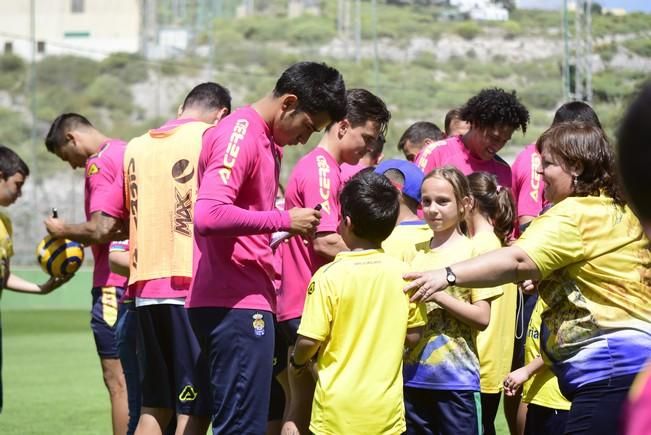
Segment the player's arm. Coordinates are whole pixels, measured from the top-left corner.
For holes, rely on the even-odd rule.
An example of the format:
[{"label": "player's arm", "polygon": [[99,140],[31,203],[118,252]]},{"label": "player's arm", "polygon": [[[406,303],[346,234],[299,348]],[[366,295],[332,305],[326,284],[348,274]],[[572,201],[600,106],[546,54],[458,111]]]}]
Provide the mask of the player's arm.
[{"label": "player's arm", "polygon": [[490,301],[485,300],[481,300],[471,303],[460,300],[445,292],[436,292],[433,297],[432,300],[442,307],[455,318],[477,330],[485,330],[489,323],[490,317]]},{"label": "player's arm", "polygon": [[108,215],[100,211],[96,211],[91,214],[91,218],[87,222],[76,224],[68,224],[63,219],[50,217],[45,220],[45,225],[48,233],[55,237],[69,239],[85,245],[107,243],[111,241],[124,239],[127,235],[125,226],[122,220],[116,218]]},{"label": "player's arm", "polygon": [[[20,293],[43,294],[47,294],[59,287],[69,280],[74,275],[70,275],[63,277],[51,277],[44,283],[40,285],[24,279],[12,273],[9,269],[5,285],[5,289]],[[7,261],[7,268],[9,268],[9,263]]]},{"label": "player's arm", "polygon": [[292,355],[294,363],[299,366],[305,365],[317,354],[318,350],[321,345],[321,341],[307,337],[303,336],[299,334],[296,342],[294,346],[294,350]]},{"label": "player's arm", "polygon": [[109,265],[112,272],[125,277],[129,277],[130,273],[129,261],[130,259],[130,253],[127,251],[109,251]]},{"label": "player's arm", "polygon": [[318,232],[312,242],[313,250],[320,256],[329,261],[331,260],[340,252],[349,250],[348,248],[339,234],[335,232]]},{"label": "player's arm", "polygon": [[[239,194],[242,185],[246,183],[254,166],[257,155],[248,141],[254,140],[247,136],[245,128],[237,123],[229,129],[225,124],[207,130],[203,139],[203,149],[200,156],[200,172],[202,163],[205,161],[204,180],[199,187],[195,210],[194,225],[198,233],[203,236],[223,236],[227,237],[271,233],[282,230],[308,236],[314,236],[314,229],[320,220],[320,214],[317,210],[296,208],[288,211],[272,210],[267,211],[247,210],[235,205],[235,201]],[[231,143],[231,137],[238,138],[237,143]]]},{"label": "player's arm", "polygon": [[405,339],[405,347],[410,348],[414,347],[421,340],[424,329],[424,326],[419,326],[421,327],[409,328],[407,331]]},{"label": "player's arm", "polygon": [[526,365],[510,373],[507,376],[503,383],[505,390],[505,394],[509,396],[514,396],[522,385],[523,384],[544,367],[543,357],[539,356]]}]

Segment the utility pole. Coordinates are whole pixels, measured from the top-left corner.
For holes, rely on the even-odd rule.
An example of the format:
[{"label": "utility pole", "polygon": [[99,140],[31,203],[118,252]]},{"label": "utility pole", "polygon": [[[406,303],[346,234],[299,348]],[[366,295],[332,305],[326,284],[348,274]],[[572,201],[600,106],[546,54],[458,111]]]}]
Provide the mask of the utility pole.
[{"label": "utility pole", "polygon": [[[570,36],[568,2],[564,0],[563,5],[563,29],[564,47],[563,70],[563,80],[564,96],[566,100],[578,100],[592,102],[592,49],[591,14],[592,0],[577,0],[574,21],[574,34]],[[570,48],[570,39],[573,43]]]},{"label": "utility pole", "polygon": [[361,0],[355,0],[355,59],[356,63],[360,63],[361,59]]}]

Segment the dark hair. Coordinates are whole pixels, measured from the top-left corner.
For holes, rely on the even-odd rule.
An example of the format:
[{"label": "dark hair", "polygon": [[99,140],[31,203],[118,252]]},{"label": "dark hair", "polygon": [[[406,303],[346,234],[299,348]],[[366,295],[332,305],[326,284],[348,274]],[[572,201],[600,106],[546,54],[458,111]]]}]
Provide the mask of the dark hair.
[{"label": "dark hair", "polygon": [[384,241],[392,232],[396,224],[399,213],[398,190],[382,175],[374,173],[372,169],[368,168],[359,172],[346,183],[340,195],[342,219],[349,216],[353,226],[353,233],[359,238],[377,243]]},{"label": "dark hair", "polygon": [[651,171],[649,167],[651,160],[651,124],[650,120],[651,108],[651,82],[647,82],[627,110],[617,131],[618,145],[618,170],[629,199],[638,214],[645,220],[651,219]]},{"label": "dark hair", "polygon": [[507,244],[514,228],[516,216],[516,212],[515,203],[512,195],[510,189],[500,186],[496,176],[487,172],[475,172],[467,176],[471,193],[480,214],[490,220],[494,228],[494,232],[504,246]]},{"label": "dark hair", "polygon": [[45,139],[45,144],[48,151],[52,153],[57,149],[64,145],[66,141],[65,137],[68,132],[76,129],[81,126],[86,127],[93,127],[89,120],[80,114],[74,113],[65,113],[58,116],[52,123]]},{"label": "dark hair", "polygon": [[380,134],[385,134],[391,115],[385,104],[381,99],[365,89],[350,89],[346,91],[346,113],[345,117],[353,128],[363,125],[368,121],[372,121],[378,123]]},{"label": "dark hair", "polygon": [[576,177],[573,183],[573,196],[583,197],[588,196],[599,196],[602,190],[620,206],[625,203],[616,179],[615,170],[615,160],[613,151],[604,132],[597,126],[583,122],[566,122],[552,126],[541,135],[536,144],[539,154],[546,148],[555,157],[559,159],[559,163],[566,171],[581,168],[582,172]]},{"label": "dark hair", "polygon": [[521,104],[516,95],[516,90],[509,93],[499,88],[483,89],[476,95],[469,99],[461,109],[460,115],[462,119],[471,123],[472,128],[481,127],[487,127],[501,125],[509,126],[515,129],[520,128],[525,134],[529,120],[529,113],[525,106]]},{"label": "dark hair", "polygon": [[0,144],[0,170],[2,179],[5,180],[17,173],[21,174],[25,177],[29,176],[29,169],[26,163],[14,151],[7,147]]},{"label": "dark hair", "polygon": [[556,110],[552,125],[558,124],[564,122],[579,121],[598,126],[596,127],[603,128],[598,117],[594,110],[586,103],[582,101],[572,101],[564,104]]},{"label": "dark hair", "polygon": [[231,110],[231,96],[229,90],[218,83],[210,82],[205,82],[194,87],[187,95],[183,103],[183,109],[190,107],[200,107],[213,110],[225,108],[230,112]]},{"label": "dark hair", "polygon": [[368,148],[369,149],[368,154],[374,159],[378,159],[382,153],[386,139],[383,133],[380,133],[375,141],[370,144]]},{"label": "dark hair", "polygon": [[458,108],[453,108],[446,113],[444,120],[444,130],[446,135],[449,135],[451,122],[455,119],[461,119],[462,121],[461,114],[461,110]]},{"label": "dark hair", "polygon": [[427,138],[437,141],[442,140],[445,136],[438,126],[431,122],[421,121],[409,126],[404,132],[400,138],[397,146],[399,150],[403,151],[407,140],[415,144],[420,144]]},{"label": "dark hair", "polygon": [[344,118],[346,114],[346,97],[344,80],[341,74],[334,68],[330,67],[323,63],[307,62],[298,62],[284,71],[276,83],[273,93],[274,97],[279,97],[285,94],[294,94],[298,99],[298,109],[309,114],[316,114],[322,112],[328,113],[331,121],[338,121]]}]

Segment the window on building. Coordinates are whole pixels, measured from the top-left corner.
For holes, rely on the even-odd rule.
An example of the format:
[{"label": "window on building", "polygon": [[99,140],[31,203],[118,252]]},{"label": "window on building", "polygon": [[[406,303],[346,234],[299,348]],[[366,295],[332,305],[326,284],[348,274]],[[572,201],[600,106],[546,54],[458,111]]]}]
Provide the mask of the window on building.
[{"label": "window on building", "polygon": [[9,54],[13,52],[13,43],[10,41],[5,41],[4,44],[4,52],[5,54]]},{"label": "window on building", "polygon": [[84,9],[85,4],[84,0],[71,0],[71,13],[84,13]]},{"label": "window on building", "polygon": [[37,41],[37,53],[41,54],[45,53],[46,49],[46,45],[45,41]]}]

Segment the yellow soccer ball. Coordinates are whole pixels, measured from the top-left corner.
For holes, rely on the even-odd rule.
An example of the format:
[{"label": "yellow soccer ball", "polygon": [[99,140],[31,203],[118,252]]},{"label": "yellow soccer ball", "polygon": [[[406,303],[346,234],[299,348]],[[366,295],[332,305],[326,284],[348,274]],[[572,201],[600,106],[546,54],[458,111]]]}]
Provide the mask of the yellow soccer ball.
[{"label": "yellow soccer ball", "polygon": [[39,244],[36,251],[37,260],[43,271],[51,276],[58,277],[69,275],[76,272],[82,264],[84,257],[84,251],[82,245],[69,239],[57,238],[47,234]]}]

